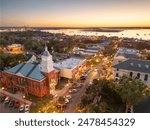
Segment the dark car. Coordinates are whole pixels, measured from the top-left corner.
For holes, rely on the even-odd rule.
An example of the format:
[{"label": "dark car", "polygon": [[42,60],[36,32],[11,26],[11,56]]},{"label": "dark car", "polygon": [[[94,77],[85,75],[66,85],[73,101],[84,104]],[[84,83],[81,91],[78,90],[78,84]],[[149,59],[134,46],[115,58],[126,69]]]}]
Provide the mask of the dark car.
[{"label": "dark car", "polygon": [[16,101],[14,105],[14,108],[19,108],[20,106],[20,102],[18,101]]},{"label": "dark car", "polygon": [[86,80],[86,77],[85,76],[81,76],[80,79],[81,80]]},{"label": "dark car", "polygon": [[13,107],[15,103],[14,99],[13,101],[12,99],[9,103],[9,107]]},{"label": "dark car", "polygon": [[5,95],[1,95],[0,98],[0,102],[4,102],[4,101],[6,97]]}]

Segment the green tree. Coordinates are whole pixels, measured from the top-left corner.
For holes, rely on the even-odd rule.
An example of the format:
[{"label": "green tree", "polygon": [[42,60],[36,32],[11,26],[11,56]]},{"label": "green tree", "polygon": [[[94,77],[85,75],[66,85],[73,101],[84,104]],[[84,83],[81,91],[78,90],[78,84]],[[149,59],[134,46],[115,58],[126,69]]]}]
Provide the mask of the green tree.
[{"label": "green tree", "polygon": [[115,89],[118,94],[119,94],[122,99],[123,102],[126,103],[126,107],[125,112],[128,112],[130,109],[132,113],[133,111],[133,106],[138,104],[146,98],[147,98],[150,93],[149,89],[148,88],[141,80],[136,77],[134,77],[122,76],[119,80],[117,84],[116,83],[116,87]]}]

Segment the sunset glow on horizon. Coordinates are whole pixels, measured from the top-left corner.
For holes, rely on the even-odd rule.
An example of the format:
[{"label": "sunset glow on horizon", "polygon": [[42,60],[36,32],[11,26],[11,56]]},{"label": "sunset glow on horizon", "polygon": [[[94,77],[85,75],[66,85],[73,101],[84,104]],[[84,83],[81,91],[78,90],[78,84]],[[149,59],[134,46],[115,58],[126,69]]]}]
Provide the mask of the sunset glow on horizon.
[{"label": "sunset glow on horizon", "polygon": [[149,6],[150,4],[150,0],[10,0],[0,0],[0,7],[1,17],[0,26],[34,26],[39,27],[37,26],[54,27],[150,27],[150,10]]}]

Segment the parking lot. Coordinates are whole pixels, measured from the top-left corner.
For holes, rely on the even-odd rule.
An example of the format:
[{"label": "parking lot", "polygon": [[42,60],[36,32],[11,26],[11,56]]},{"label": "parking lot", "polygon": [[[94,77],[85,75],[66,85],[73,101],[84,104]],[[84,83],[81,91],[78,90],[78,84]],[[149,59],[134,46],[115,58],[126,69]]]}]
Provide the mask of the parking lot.
[{"label": "parking lot", "polygon": [[6,105],[1,102],[0,103],[0,113],[18,113],[18,109],[10,108],[9,109],[8,105]]},{"label": "parking lot", "polygon": [[22,95],[18,94],[12,94],[6,91],[2,91],[1,89],[0,94],[0,113],[17,113],[19,112],[24,113],[28,113],[30,112],[30,108],[31,102],[27,100],[26,100],[24,96],[23,97],[19,97]]}]

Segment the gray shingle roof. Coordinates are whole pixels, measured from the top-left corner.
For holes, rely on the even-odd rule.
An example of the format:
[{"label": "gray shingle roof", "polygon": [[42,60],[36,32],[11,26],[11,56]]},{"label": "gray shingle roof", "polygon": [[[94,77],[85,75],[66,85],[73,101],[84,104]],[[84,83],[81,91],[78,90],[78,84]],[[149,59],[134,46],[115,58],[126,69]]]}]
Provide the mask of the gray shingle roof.
[{"label": "gray shingle roof", "polygon": [[40,68],[39,64],[35,63],[37,64],[33,63],[23,63],[19,64],[14,67],[4,71],[8,72],[24,76],[25,77],[26,77],[37,80],[41,80],[45,78],[45,77],[41,71],[40,72]]},{"label": "gray shingle roof", "polygon": [[118,64],[117,64],[113,66],[114,68],[127,70],[141,72],[150,74],[150,61],[142,60],[132,59],[128,59],[130,60],[127,60]]}]

